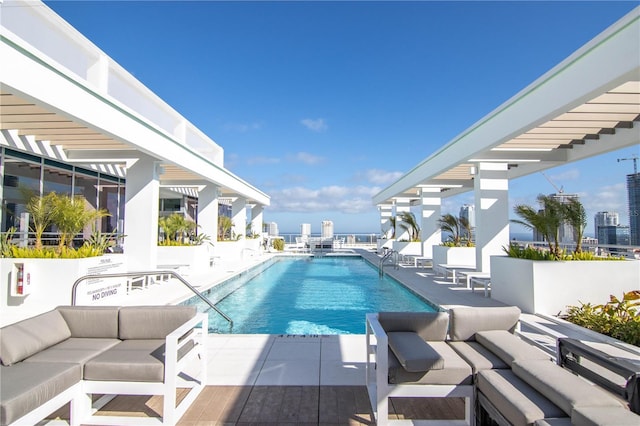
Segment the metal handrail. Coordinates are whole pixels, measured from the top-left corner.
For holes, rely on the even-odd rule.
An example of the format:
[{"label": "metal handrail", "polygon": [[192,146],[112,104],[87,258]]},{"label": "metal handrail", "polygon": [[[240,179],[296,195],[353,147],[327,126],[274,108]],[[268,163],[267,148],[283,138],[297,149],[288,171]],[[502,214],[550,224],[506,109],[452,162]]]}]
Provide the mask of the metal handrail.
[{"label": "metal handrail", "polygon": [[[378,265],[379,275],[382,276],[384,275],[384,262],[392,256],[399,254],[394,250],[390,250],[382,257]],[[397,262],[397,259],[394,260],[394,266]]]},{"label": "metal handrail", "polygon": [[156,270],[152,271],[144,271],[120,273],[109,274],[87,275],[78,278],[74,283],[71,290],[72,294],[71,301],[71,305],[75,305],[76,301],[76,294],[77,286],[83,281],[93,279],[115,278],[119,278],[160,275],[168,275],[174,277],[188,288],[211,308],[229,322],[230,326],[233,327],[233,320],[213,304],[213,303],[175,271],[163,270]]}]

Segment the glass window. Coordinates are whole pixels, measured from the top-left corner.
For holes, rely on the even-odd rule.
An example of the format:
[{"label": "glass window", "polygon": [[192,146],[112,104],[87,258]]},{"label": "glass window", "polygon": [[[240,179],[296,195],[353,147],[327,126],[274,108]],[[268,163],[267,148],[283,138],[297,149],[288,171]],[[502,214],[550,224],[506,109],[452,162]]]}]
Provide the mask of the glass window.
[{"label": "glass window", "polygon": [[4,176],[3,183],[2,214],[2,231],[5,232],[12,226],[19,229],[20,225],[20,215],[26,212],[25,203],[29,193],[40,195],[40,177],[41,169],[40,165],[18,158],[6,155],[4,158]]},{"label": "glass window", "polygon": [[119,216],[118,217],[119,209],[119,183],[100,177],[98,188],[99,199],[98,208],[107,210],[110,215],[102,218],[101,231],[104,232],[113,232],[115,231],[122,232],[123,230],[117,228]]},{"label": "glass window", "polygon": [[67,195],[71,195],[72,181],[73,176],[71,171],[51,167],[45,165],[43,173],[43,194],[47,194],[51,192],[55,192],[60,195],[64,194]]}]

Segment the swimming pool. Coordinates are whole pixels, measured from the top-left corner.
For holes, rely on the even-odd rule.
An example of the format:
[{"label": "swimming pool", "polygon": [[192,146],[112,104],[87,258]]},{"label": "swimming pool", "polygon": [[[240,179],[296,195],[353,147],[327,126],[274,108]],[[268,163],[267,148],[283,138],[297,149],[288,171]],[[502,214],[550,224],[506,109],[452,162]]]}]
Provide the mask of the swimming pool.
[{"label": "swimming pool", "polygon": [[[365,313],[384,311],[435,311],[433,306],[388,276],[380,278],[377,270],[360,257],[308,257],[304,258],[277,258],[265,269],[230,280],[203,293],[234,321],[233,334],[365,334]],[[209,327],[212,332],[230,333],[229,324],[216,313],[209,313]],[[193,298],[183,304],[197,305],[199,311],[206,311],[209,307],[197,298]]]}]

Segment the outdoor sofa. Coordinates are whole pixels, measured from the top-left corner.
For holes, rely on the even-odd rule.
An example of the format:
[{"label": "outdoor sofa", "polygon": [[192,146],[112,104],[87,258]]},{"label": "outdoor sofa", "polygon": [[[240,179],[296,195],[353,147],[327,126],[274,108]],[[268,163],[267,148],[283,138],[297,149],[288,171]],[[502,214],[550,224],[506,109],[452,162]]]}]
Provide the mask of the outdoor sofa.
[{"label": "outdoor sofa", "polygon": [[[89,424],[175,424],[203,388],[206,375],[206,353],[203,344],[207,334],[207,318],[205,314],[197,314],[194,307],[178,306],[99,307],[63,306],[40,315],[3,327],[0,333],[0,425],[35,424],[64,405],[70,402],[70,425]],[[156,417],[144,418],[94,416],[94,412],[117,395],[161,395],[163,399],[162,419]],[[176,407],[176,392],[179,374],[186,379],[179,387],[191,387],[186,397]],[[184,367],[199,357],[199,378],[185,375]],[[93,394],[104,396],[92,402]]]},{"label": "outdoor sofa", "polygon": [[388,397],[465,397],[465,419],[456,423],[479,424],[559,426],[570,425],[640,425],[640,417],[629,410],[623,401],[556,364],[548,354],[514,335],[521,311],[516,307],[491,307],[487,308],[453,308],[447,313],[393,313],[385,312],[367,315],[367,387],[378,425],[383,425],[393,421],[388,420]]}]

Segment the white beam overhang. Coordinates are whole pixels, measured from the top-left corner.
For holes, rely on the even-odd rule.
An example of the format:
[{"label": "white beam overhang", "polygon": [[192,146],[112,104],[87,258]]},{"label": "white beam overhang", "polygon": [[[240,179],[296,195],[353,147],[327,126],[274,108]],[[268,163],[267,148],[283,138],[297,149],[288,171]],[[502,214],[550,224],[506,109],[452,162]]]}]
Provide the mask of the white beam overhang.
[{"label": "white beam overhang", "polygon": [[[640,143],[640,135],[637,128],[640,111],[640,7],[638,7],[541,77],[428,157],[392,184],[373,197],[373,204],[383,204],[397,195],[423,184],[433,184],[438,177],[453,176],[463,179],[462,172],[470,160],[494,159],[509,163],[509,179],[556,166],[559,162],[570,162]],[[443,196],[453,195],[462,191],[444,191]],[[495,155],[507,151],[503,158]]]},{"label": "white beam overhang", "polygon": [[[104,151],[128,149],[156,158],[164,165],[182,169],[167,179],[201,179],[215,184],[243,197],[252,202],[267,206],[271,203],[267,195],[180,141],[175,137],[99,90],[88,82],[46,56],[0,25],[0,55],[3,65],[0,69],[0,107],[2,129],[18,130],[21,134],[33,136],[40,142],[59,147],[71,157],[78,157],[79,150],[88,150],[87,156],[96,157],[98,152],[108,159],[113,155]],[[44,12],[54,16],[47,18],[62,20],[52,12]],[[58,129],[76,129],[65,134]],[[47,137],[39,139],[37,135]]]}]

